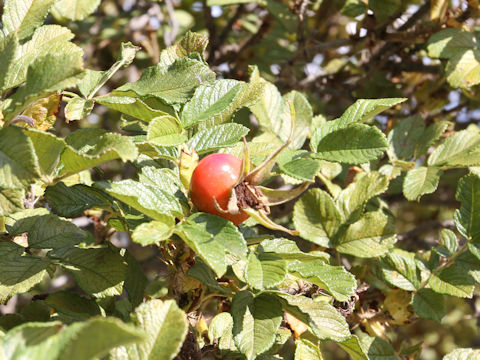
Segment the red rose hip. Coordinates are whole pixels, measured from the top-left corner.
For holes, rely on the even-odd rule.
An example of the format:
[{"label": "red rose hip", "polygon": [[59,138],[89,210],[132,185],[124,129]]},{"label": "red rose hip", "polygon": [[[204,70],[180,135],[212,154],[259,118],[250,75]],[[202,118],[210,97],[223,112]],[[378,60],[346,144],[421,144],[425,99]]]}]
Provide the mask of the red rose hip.
[{"label": "red rose hip", "polygon": [[[242,160],[231,154],[220,153],[216,153],[207,156],[199,162],[192,175],[190,187],[190,195],[193,203],[199,211],[205,212],[219,216],[231,221],[237,225],[248,219],[249,215],[242,211],[237,214],[227,213],[228,203],[234,187],[237,183],[242,171]],[[225,210],[225,212],[220,211],[215,205],[215,200],[220,208]]]}]

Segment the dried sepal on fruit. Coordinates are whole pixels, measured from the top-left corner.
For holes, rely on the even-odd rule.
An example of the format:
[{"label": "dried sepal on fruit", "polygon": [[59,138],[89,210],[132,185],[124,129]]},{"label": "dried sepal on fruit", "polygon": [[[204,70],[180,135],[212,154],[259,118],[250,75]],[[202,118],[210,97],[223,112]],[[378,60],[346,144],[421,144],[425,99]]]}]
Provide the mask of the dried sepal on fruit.
[{"label": "dried sepal on fruit", "polygon": [[258,166],[252,169],[252,165],[246,140],[244,138],[244,158],[240,159],[234,155],[222,153],[210,154],[200,161],[193,172],[190,183],[190,195],[193,203],[199,211],[215,214],[231,221],[237,225],[252,217],[265,227],[286,232],[293,235],[298,235],[297,231],[291,230],[277,224],[268,217],[270,213],[270,207],[287,202],[297,197],[308,188],[310,182],[305,182],[296,188],[289,190],[270,189],[259,185],[263,180],[269,176],[279,154],[290,144],[293,134],[295,116],[293,106],[289,102],[292,121],[290,135],[286,142],[279,147]]}]

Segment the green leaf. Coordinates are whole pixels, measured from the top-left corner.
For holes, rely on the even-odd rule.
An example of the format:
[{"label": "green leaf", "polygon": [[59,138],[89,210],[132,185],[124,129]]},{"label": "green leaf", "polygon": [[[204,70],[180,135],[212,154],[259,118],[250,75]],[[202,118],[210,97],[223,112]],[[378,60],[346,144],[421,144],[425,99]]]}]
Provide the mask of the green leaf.
[{"label": "green leaf", "polygon": [[121,43],[121,47],[120,52],[117,57],[117,61],[107,70],[102,72],[94,71],[89,71],[86,77],[78,85],[79,90],[86,99],[90,100],[103,86],[120,68],[129,66],[135,58],[136,52],[141,49],[130,42],[126,43]]},{"label": "green leaf", "polygon": [[146,246],[154,244],[158,244],[162,241],[167,240],[173,233],[175,225],[175,220],[173,217],[165,215],[163,221],[157,220],[142,224],[135,228],[134,232],[132,234],[132,241],[141,245]]},{"label": "green leaf", "polygon": [[60,216],[69,217],[74,217],[79,215],[88,209],[94,208],[109,209],[112,207],[113,198],[101,190],[82,184],[78,184],[68,187],[62,182],[58,182],[57,184],[47,187],[44,194],[46,200],[54,213]]},{"label": "green leaf", "polygon": [[398,159],[409,160],[412,158],[415,149],[425,129],[425,124],[423,120],[420,116],[413,116],[402,120],[388,133],[388,140],[391,147],[388,152],[390,159]]},{"label": "green leaf", "polygon": [[99,182],[94,185],[105,191],[113,197],[127,204],[155,220],[158,220],[162,222],[166,222],[166,216],[174,216],[179,218],[183,217],[183,211],[179,200],[173,195],[163,190],[156,186],[128,179],[115,182]]},{"label": "green leaf", "polygon": [[347,339],[337,343],[340,347],[346,351],[352,358],[354,360],[370,360],[368,356],[366,351],[362,348],[362,346],[358,337],[354,335],[351,336],[351,337]]},{"label": "green leaf", "polygon": [[28,67],[26,85],[18,90],[12,97],[12,103],[8,110],[10,113],[5,117],[8,120],[25,109],[30,104],[35,100],[41,98],[49,93],[62,90],[66,88],[75,86],[79,80],[83,69],[83,60],[81,52],[66,53],[62,52],[56,55],[49,54],[38,58]]},{"label": "green leaf", "polygon": [[248,360],[252,360],[269,349],[274,343],[276,337],[276,333],[282,321],[282,310],[280,302],[273,296],[269,294],[261,294],[255,297],[249,291],[239,291],[232,300],[231,311],[233,319],[233,332],[235,344],[239,351],[243,353]]},{"label": "green leaf", "polygon": [[15,294],[25,292],[29,290],[43,279],[47,272],[47,269],[50,263],[48,260],[29,255],[25,255],[18,257],[0,258],[0,303],[3,303]]},{"label": "green leaf", "polygon": [[93,100],[89,100],[78,97],[74,97],[69,100],[65,108],[65,116],[67,121],[78,120],[83,119],[89,115],[93,109],[94,105]]},{"label": "green leaf", "polygon": [[469,348],[460,348],[452,351],[447,354],[443,359],[444,360],[475,360],[479,358],[480,356],[480,350],[473,349]]},{"label": "green leaf", "polygon": [[238,4],[251,3],[255,3],[260,1],[258,0],[207,0],[207,6],[216,6],[214,5],[222,6],[226,6]]},{"label": "green leaf", "polygon": [[294,360],[323,360],[323,357],[319,347],[310,341],[300,338],[295,341],[296,347],[295,352],[295,356]]},{"label": "green leaf", "polygon": [[153,158],[165,159],[175,161],[179,159],[180,154],[178,146],[171,146],[167,147],[154,145],[146,141],[146,137],[141,135],[134,137],[135,145],[137,146],[140,153]]},{"label": "green leaf", "polygon": [[474,174],[470,174],[461,178],[458,183],[456,194],[456,199],[461,202],[461,207],[455,211],[454,218],[456,227],[461,234],[472,241],[480,241],[480,209],[478,207],[480,196],[480,176]]},{"label": "green leaf", "polygon": [[182,104],[188,101],[195,88],[201,84],[211,82],[215,80],[215,74],[203,62],[186,57],[176,60],[172,65],[166,66],[154,66],[146,69],[139,80],[133,83],[127,83],[116,90],[119,91],[132,91],[141,96],[154,96],[160,98],[168,104]]},{"label": "green leaf", "polygon": [[120,320],[113,318],[96,317],[87,321],[75,323],[65,328],[60,322],[38,323],[28,323],[10,330],[1,340],[1,354],[6,358],[24,358],[34,360],[62,360],[66,359],[79,360],[98,358],[107,354],[109,350],[117,346],[143,340],[145,336],[129,325],[123,324]]},{"label": "green leaf", "polygon": [[[35,360],[40,359],[39,350],[46,350],[50,347],[53,347],[51,339],[56,339],[55,335],[61,330],[62,324],[58,322],[48,322],[46,323],[29,323],[18,326],[9,331],[0,341],[0,356],[5,359],[10,358],[16,358],[15,355],[19,358],[22,356],[29,359]],[[58,359],[58,354],[61,349],[54,349],[49,355],[48,359]],[[43,351],[41,357],[45,354]]]},{"label": "green leaf", "polygon": [[228,356],[228,354],[233,353],[238,356],[238,351],[235,345],[233,338],[233,319],[229,312],[223,312],[218,314],[214,317],[210,323],[208,333],[209,339],[218,339],[218,346],[220,350],[222,355]]},{"label": "green leaf", "polygon": [[451,266],[442,269],[437,273],[432,274],[428,281],[428,283],[432,290],[440,294],[444,294],[449,295],[466,298],[472,298],[475,283],[473,277],[462,268],[458,266]]},{"label": "green leaf", "polygon": [[29,41],[19,46],[16,50],[15,55],[10,68],[4,81],[4,89],[12,88],[18,86],[26,80],[28,68],[36,60],[50,54],[63,54],[61,55],[76,54],[80,57],[84,54],[81,48],[69,41],[75,36],[69,29],[56,25],[46,25],[37,29]]},{"label": "green leaf", "polygon": [[130,346],[118,348],[112,351],[112,359],[146,360],[151,359],[160,359],[171,360],[177,355],[188,332],[188,323],[186,315],[176,304],[174,300],[168,300],[164,301],[153,299],[139,306],[133,315],[133,321],[135,325],[146,333],[146,340]]},{"label": "green leaf", "polygon": [[431,153],[428,159],[428,166],[444,166],[453,167],[474,166],[480,164],[480,135],[478,132],[467,129],[465,130],[456,132],[450,136]]},{"label": "green leaf", "polygon": [[0,90],[5,90],[7,87],[7,76],[12,70],[14,62],[15,54],[18,50],[19,44],[17,35],[15,32],[8,35],[5,39],[0,38],[0,56],[2,57],[2,61],[0,64]]},{"label": "green leaf", "polygon": [[199,33],[188,31],[183,38],[180,43],[172,45],[161,51],[160,55],[160,59],[159,63],[163,65],[170,65],[177,59],[188,56],[193,53],[199,54],[202,58],[208,44],[208,37],[203,35]]},{"label": "green leaf", "polygon": [[42,180],[47,183],[50,183],[53,179],[57,167],[60,160],[60,156],[67,146],[64,140],[57,137],[53,134],[34,129],[24,129],[23,131],[30,139],[33,145],[34,151],[38,160],[39,169],[42,176]]},{"label": "green leaf", "polygon": [[197,259],[194,265],[188,270],[187,275],[189,277],[195,278],[209,288],[218,292],[223,293],[231,294],[232,292],[231,290],[225,287],[220,285],[217,281],[214,274],[210,268],[202,261]]},{"label": "green leaf", "polygon": [[73,320],[86,320],[91,317],[97,315],[101,315],[101,310],[98,304],[94,301],[68,291],[60,291],[51,294],[45,299],[45,303],[63,317]]},{"label": "green leaf", "polygon": [[278,166],[281,172],[296,179],[304,181],[313,181],[315,177],[320,170],[322,165],[320,160],[312,159],[301,155],[307,155],[308,157],[308,152],[300,151],[283,151],[277,160]]},{"label": "green leaf", "polygon": [[224,275],[227,269],[227,262],[225,252],[237,258],[242,259],[246,259],[247,253],[247,248],[245,240],[237,227],[230,222],[220,217],[214,215],[203,213],[196,213],[188,218],[183,224],[178,225],[174,232],[183,239],[197,254],[200,257],[212,268],[219,277]]},{"label": "green leaf", "polygon": [[369,360],[398,360],[395,350],[391,344],[387,341],[381,338],[377,337],[372,337],[365,335],[360,338],[362,348],[367,351],[366,352]]},{"label": "green leaf", "polygon": [[441,322],[441,320],[446,314],[446,309],[445,305],[444,296],[430,289],[424,289],[420,289],[420,290],[414,294],[412,300],[413,309],[418,316],[422,318],[429,319],[439,322]]},{"label": "green leaf", "polygon": [[472,48],[478,48],[478,41],[473,34],[464,30],[455,28],[447,28],[436,33],[429,38],[427,46],[428,55],[435,58],[450,58],[455,56],[459,53],[464,52]]},{"label": "green leaf", "polygon": [[319,140],[317,144],[312,144],[316,153],[314,157],[330,161],[354,164],[360,164],[374,160],[380,157],[388,147],[388,143],[385,136],[380,130],[375,127],[362,124],[352,124],[331,132]]},{"label": "green leaf", "polygon": [[343,15],[351,17],[356,17],[360,15],[365,13],[367,9],[366,4],[364,3],[360,0],[346,0],[346,1],[341,10],[340,10]]},{"label": "green leaf", "polygon": [[469,251],[462,252],[457,256],[455,260],[455,264],[458,265],[457,268],[461,269],[468,278],[469,274],[476,282],[480,282],[480,262],[477,255],[478,255],[475,248],[477,243],[475,243],[475,246],[469,246]]},{"label": "green leaf", "polygon": [[184,128],[188,128],[202,122],[210,119],[215,116],[219,115],[223,112],[231,107],[240,90],[241,90],[244,83],[235,80],[225,79],[221,79],[209,84],[202,84],[196,89],[194,95],[186,104],[182,112],[181,121]]},{"label": "green leaf", "polygon": [[394,249],[383,257],[380,262],[382,274],[387,282],[396,287],[409,291],[414,291],[419,288],[421,282],[419,269],[417,267],[414,253],[409,252],[399,249]]},{"label": "green leaf", "polygon": [[279,256],[286,260],[295,261],[295,260],[302,261],[318,260],[329,261],[329,256],[326,252],[318,251],[304,252],[300,250],[295,241],[290,240],[282,238],[278,238],[276,239],[269,239],[262,241],[259,245],[258,250],[263,252],[270,253],[274,253]]},{"label": "green leaf", "polygon": [[450,58],[445,69],[448,83],[455,88],[469,88],[480,83],[480,63],[479,59],[480,55],[480,50],[476,49],[474,50],[468,50],[464,52],[456,54],[456,55]]},{"label": "green leaf", "polygon": [[403,184],[403,191],[404,195],[408,200],[413,201],[419,201],[420,197],[426,194],[430,194],[434,192],[437,188],[442,171],[440,168],[434,167],[424,167],[422,166],[409,170],[406,175]]},{"label": "green leaf", "polygon": [[88,16],[95,12],[102,0],[57,0],[52,10],[52,11],[57,18],[64,18],[75,21],[84,20]]},{"label": "green leaf", "polygon": [[295,263],[289,266],[289,272],[293,272],[297,274],[305,280],[316,285],[330,293],[337,301],[344,302],[349,301],[351,296],[355,293],[357,286],[355,277],[342,266],[333,266],[326,264],[320,260],[304,262]]},{"label": "green leaf", "polygon": [[294,149],[301,148],[309,132],[313,115],[311,106],[305,96],[295,90],[282,97],[276,86],[262,79],[261,81],[264,89],[258,101],[250,108],[262,127],[266,129],[276,138],[278,143],[285,143],[289,137],[292,122],[291,118],[290,109],[286,101],[290,101],[295,109],[295,120],[292,144],[289,146]]},{"label": "green leaf", "polygon": [[366,203],[372,198],[384,192],[388,187],[388,177],[376,171],[375,172],[358,174],[353,182],[338,195],[338,204],[341,208],[345,217],[350,220],[355,220],[364,210]]},{"label": "green leaf", "polygon": [[143,97],[140,97],[133,92],[114,92],[109,96],[100,96],[95,98],[96,102],[114,110],[141,120],[148,122],[152,121],[154,118],[166,115],[174,115],[174,111],[172,107],[164,103],[161,99],[147,96]]},{"label": "green leaf", "polygon": [[[458,240],[456,234],[452,231],[448,229],[442,229],[440,235],[440,246],[436,247],[435,250],[438,254],[444,257],[451,257],[457,250],[458,244]],[[468,246],[473,245],[473,243],[468,243]]]},{"label": "green leaf", "polygon": [[213,151],[222,148],[236,145],[239,140],[249,132],[249,129],[239,124],[231,123],[214,126],[198,132],[188,141],[187,145],[189,148],[193,148],[200,154]]},{"label": "green leaf", "polygon": [[376,19],[381,23],[387,22],[394,14],[399,12],[403,9],[403,4],[402,0],[370,0],[368,3],[369,8],[374,12]]},{"label": "green leaf", "polygon": [[68,135],[65,139],[67,146],[61,156],[60,175],[65,176],[68,174],[73,174],[100,164],[104,162],[119,158],[123,161],[131,161],[136,159],[138,155],[138,150],[130,138],[116,133],[111,133],[101,129],[92,129],[80,129]]},{"label": "green leaf", "polygon": [[187,137],[182,134],[182,128],[180,124],[177,119],[172,116],[168,115],[165,115],[153,118],[148,127],[147,136],[147,141],[148,141],[156,145],[165,146],[171,146],[178,145],[186,141]]},{"label": "green leaf", "polygon": [[338,229],[342,222],[342,217],[332,198],[325,191],[318,189],[311,189],[304,194],[296,203],[294,208],[293,219],[296,228],[300,233],[301,237],[314,243],[324,247],[331,247],[332,243],[331,241],[333,236]]},{"label": "green leaf", "polygon": [[367,212],[361,219],[347,227],[338,237],[336,244],[336,249],[341,253],[349,254],[358,257],[362,257],[366,258],[379,256],[385,254],[393,245],[396,241],[395,228],[391,218],[379,211]]},{"label": "green leaf", "polygon": [[417,143],[414,153],[414,157],[417,158],[426,153],[431,146],[438,140],[447,128],[449,124],[447,121],[439,121],[434,123],[427,127],[420,137]]},{"label": "green leaf", "polygon": [[255,289],[262,290],[274,287],[284,281],[287,275],[287,265],[285,260],[275,254],[269,253],[261,253],[257,254],[254,252],[250,252],[245,273],[245,278],[248,285]]},{"label": "green leaf", "polygon": [[0,189],[0,217],[14,213],[23,210],[24,206],[23,201],[25,194],[24,190],[18,189]]},{"label": "green leaf", "polygon": [[3,28],[5,35],[6,35],[15,31],[18,35],[19,40],[23,40],[31,36],[35,29],[42,24],[55,0],[4,0],[4,10],[2,18]]},{"label": "green leaf", "polygon": [[339,125],[342,127],[355,122],[366,122],[375,116],[384,111],[407,100],[407,98],[384,98],[380,99],[359,99],[345,111],[339,119]]},{"label": "green leaf", "polygon": [[55,215],[47,213],[46,209],[38,208],[40,209],[30,209],[10,215],[5,218],[5,226],[10,235],[19,235],[23,233],[28,233],[28,246],[31,248],[61,248],[67,246],[72,246],[81,242],[90,239],[91,235],[89,233],[82,230],[69,221],[62,219]]},{"label": "green leaf", "polygon": [[124,285],[124,289],[128,295],[128,298],[133,308],[137,307],[143,300],[148,280],[143,271],[142,267],[132,254],[127,250],[124,256],[127,263],[127,268],[126,272]]},{"label": "green leaf", "polygon": [[173,171],[173,170],[165,168],[157,168],[153,166],[143,166],[139,175],[139,181],[143,183],[147,183],[156,186],[165,191],[175,195],[180,198],[184,198],[186,201],[183,191],[185,190],[183,185],[178,174]]},{"label": "green leaf", "polygon": [[320,301],[314,301],[313,299],[302,296],[295,296],[276,291],[275,295],[281,299],[284,310],[291,314],[299,320],[309,325],[317,338],[321,340],[325,340],[329,339],[337,342],[342,341],[351,336],[348,324],[345,319],[333,306],[328,303]]},{"label": "green leaf", "polygon": [[31,140],[21,132],[20,128],[9,126],[0,129],[0,187],[6,189],[17,189],[29,186],[39,175],[39,170],[37,162],[37,158],[34,152]]},{"label": "green leaf", "polygon": [[68,271],[72,273],[79,287],[88,294],[98,297],[112,296],[121,294],[122,286],[125,276],[127,266],[121,256],[107,247],[91,247],[87,248],[71,247],[54,250],[48,253],[49,257],[58,261],[60,266],[64,267]]},{"label": "green leaf", "polygon": [[3,259],[13,257],[13,258],[21,256],[22,254],[25,250],[25,248],[19,245],[12,241],[4,241],[0,242],[0,257]]}]

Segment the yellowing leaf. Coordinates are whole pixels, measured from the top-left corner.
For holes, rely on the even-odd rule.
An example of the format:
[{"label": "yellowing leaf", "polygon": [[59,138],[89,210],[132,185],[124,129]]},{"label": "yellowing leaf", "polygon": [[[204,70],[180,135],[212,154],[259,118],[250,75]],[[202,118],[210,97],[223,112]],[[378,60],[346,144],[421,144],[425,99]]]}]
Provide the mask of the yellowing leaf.
[{"label": "yellowing leaf", "polygon": [[44,98],[40,99],[36,101],[32,104],[21,114],[27,116],[33,119],[34,128],[45,131],[51,128],[54,124],[56,120],[59,109],[61,99],[61,95],[55,93]]},{"label": "yellowing leaf", "polygon": [[390,323],[396,325],[400,325],[408,323],[411,316],[412,316],[412,312],[410,309],[411,296],[412,297],[411,293],[400,289],[393,289],[387,296],[384,302],[384,309],[389,312],[393,319]]}]

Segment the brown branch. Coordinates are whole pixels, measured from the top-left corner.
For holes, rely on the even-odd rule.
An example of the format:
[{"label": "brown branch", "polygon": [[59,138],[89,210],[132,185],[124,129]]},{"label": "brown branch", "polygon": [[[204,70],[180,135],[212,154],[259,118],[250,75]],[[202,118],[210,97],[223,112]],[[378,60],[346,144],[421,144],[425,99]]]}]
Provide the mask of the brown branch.
[{"label": "brown branch", "polygon": [[207,4],[207,0],[202,0],[203,7],[204,13],[204,17],[205,27],[207,28],[209,35],[209,40],[210,48],[208,54],[207,59],[213,59],[214,57],[215,52],[217,48],[217,40],[216,29],[215,25],[214,20],[211,14],[211,9]]},{"label": "brown branch", "polygon": [[297,41],[298,45],[297,50],[297,58],[307,58],[307,53],[305,49],[306,47],[305,30],[305,26],[306,20],[305,15],[307,8],[308,3],[309,5],[309,0],[299,0],[295,5],[294,11],[298,17],[297,36]]},{"label": "brown branch", "polygon": [[245,5],[243,4],[239,4],[241,5],[238,5],[235,12],[226,25],[220,34],[218,38],[217,47],[220,48],[225,42],[236,21],[241,17],[245,10]]}]

